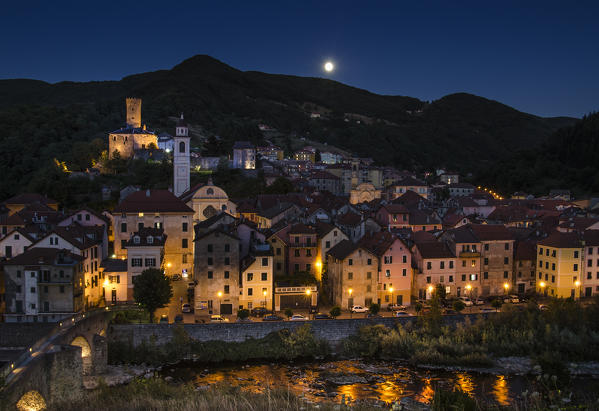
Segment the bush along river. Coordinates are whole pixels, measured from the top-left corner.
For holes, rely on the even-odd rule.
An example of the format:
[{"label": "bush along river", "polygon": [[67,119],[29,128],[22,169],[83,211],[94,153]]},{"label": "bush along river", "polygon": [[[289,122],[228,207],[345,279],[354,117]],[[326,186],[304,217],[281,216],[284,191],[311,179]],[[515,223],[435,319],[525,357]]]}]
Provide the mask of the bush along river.
[{"label": "bush along river", "polygon": [[[482,373],[471,371],[452,371],[437,369],[419,369],[400,362],[383,361],[339,360],[337,361],[297,363],[280,363],[215,366],[185,361],[175,365],[161,367],[157,374],[169,381],[193,383],[198,390],[207,389],[214,384],[225,384],[238,387],[249,392],[259,393],[269,389],[284,389],[313,402],[333,401],[348,404],[365,403],[387,405],[400,401],[404,403],[409,402],[418,408],[420,402],[424,409],[431,401],[437,388],[447,391],[459,390],[476,399],[478,403],[490,404],[488,406],[509,407],[517,400],[535,391],[536,377]],[[582,379],[573,384],[582,391],[589,386],[587,380]]]}]

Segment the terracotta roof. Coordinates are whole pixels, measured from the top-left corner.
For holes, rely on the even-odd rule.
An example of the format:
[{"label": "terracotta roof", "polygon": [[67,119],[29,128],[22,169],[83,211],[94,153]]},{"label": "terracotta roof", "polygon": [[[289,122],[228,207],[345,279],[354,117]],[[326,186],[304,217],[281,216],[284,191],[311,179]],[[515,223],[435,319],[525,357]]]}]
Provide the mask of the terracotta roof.
[{"label": "terracotta roof", "polygon": [[58,264],[63,265],[74,265],[85,259],[82,256],[72,253],[68,250],[64,249],[50,248],[29,248],[23,253],[3,263],[5,265],[28,265],[32,266],[37,265],[54,265]]},{"label": "terracotta roof", "polygon": [[393,204],[387,204],[382,206],[387,212],[391,214],[395,214],[408,213],[409,211],[404,205],[395,203],[391,203]]},{"label": "terracotta roof", "polygon": [[579,231],[583,231],[594,224],[598,223],[599,219],[594,218],[582,217],[575,217],[558,225],[561,228],[565,228]]},{"label": "terracotta roof", "polygon": [[339,180],[340,178],[328,172],[319,170],[316,170],[311,173],[311,179],[322,179]]},{"label": "terracotta roof", "polygon": [[394,183],[394,186],[427,186],[427,184],[420,180],[412,177],[408,176]]},{"label": "terracotta roof", "polygon": [[520,241],[515,243],[515,255],[514,260],[536,260],[536,245],[534,242],[526,241]]},{"label": "terracotta roof", "polygon": [[391,233],[387,231],[381,231],[372,234],[366,235],[358,242],[358,245],[366,249],[372,253],[380,257],[385,253],[398,238]]},{"label": "terracotta roof", "polygon": [[298,224],[293,225],[289,231],[289,234],[316,234],[316,230],[313,228],[306,225],[302,223],[298,223]]},{"label": "terracotta roof", "polygon": [[58,204],[57,201],[40,194],[34,193],[23,193],[12,197],[4,201],[3,204],[15,204],[15,205],[36,203],[47,204]]},{"label": "terracotta roof", "polygon": [[359,247],[353,243],[349,240],[343,240],[330,249],[327,254],[332,256],[337,259],[342,260],[344,259]]},{"label": "terracotta roof", "polygon": [[104,268],[104,272],[127,272],[128,269],[127,264],[127,260],[119,259],[106,259],[101,262],[100,267]]},{"label": "terracotta roof", "polygon": [[512,233],[503,225],[479,224],[469,224],[468,227],[470,227],[475,236],[481,241],[505,241],[514,239]]},{"label": "terracotta roof", "polygon": [[344,214],[337,217],[337,223],[341,225],[345,225],[352,226],[358,225],[362,220],[362,219],[361,215],[348,211],[348,212]]},{"label": "terracotta roof", "polygon": [[447,233],[456,244],[468,243],[469,244],[476,243],[480,242],[476,235],[474,233],[469,225],[465,225],[454,229],[448,230],[447,229]]},{"label": "terracotta roof", "polygon": [[141,190],[131,194],[114,209],[113,214],[118,213],[158,212],[194,213],[194,211],[172,193],[167,190]]},{"label": "terracotta roof", "polygon": [[583,237],[586,246],[599,246],[599,230],[587,230],[583,232]]},{"label": "terracotta roof", "polygon": [[426,213],[420,210],[412,210],[409,214],[409,224],[414,226],[433,225],[441,225],[441,221],[437,218]]},{"label": "terracotta roof", "polygon": [[319,239],[323,237],[337,227],[331,224],[330,224],[318,221],[315,226]]},{"label": "terracotta roof", "polygon": [[217,236],[221,234],[225,235],[233,239],[238,240],[240,239],[235,235],[220,228],[215,228],[197,236],[196,237],[193,241],[195,242],[203,239],[208,236],[213,235]]},{"label": "terracotta roof", "polygon": [[455,255],[449,248],[445,242],[425,242],[423,243],[417,243],[416,245],[423,259],[451,258],[455,258]]},{"label": "terracotta roof", "polygon": [[[159,228],[144,227],[137,231],[133,233],[129,240],[126,243],[125,248],[133,247],[150,246],[148,247],[157,246],[162,246],[166,243],[167,235],[164,234],[164,230]],[[139,241],[137,244],[135,241],[135,237],[139,237]]]},{"label": "terracotta roof", "polygon": [[564,232],[555,231],[546,238],[537,243],[541,246],[545,246],[557,248],[581,248],[581,243],[579,234],[575,232],[563,233]]},{"label": "terracotta roof", "polygon": [[401,204],[409,207],[417,205],[421,202],[427,202],[427,200],[412,190],[408,190],[403,194],[392,201],[393,204]]},{"label": "terracotta roof", "polygon": [[437,239],[431,232],[427,231],[415,231],[411,236],[413,241],[416,243],[433,242],[437,242]]}]

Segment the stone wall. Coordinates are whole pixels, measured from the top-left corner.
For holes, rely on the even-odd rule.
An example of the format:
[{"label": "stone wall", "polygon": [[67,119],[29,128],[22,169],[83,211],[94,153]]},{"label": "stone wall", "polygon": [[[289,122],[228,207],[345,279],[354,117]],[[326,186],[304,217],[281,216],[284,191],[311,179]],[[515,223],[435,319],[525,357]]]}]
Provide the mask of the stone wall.
[{"label": "stone wall", "polygon": [[[185,324],[184,328],[191,338],[200,341],[212,341],[241,342],[251,338],[259,339],[264,337],[270,333],[285,329],[293,330],[308,322],[311,326],[314,336],[326,340],[334,347],[345,338],[356,334],[360,328],[370,325],[382,324],[388,327],[394,327],[397,323],[404,324],[415,321],[417,317],[408,317],[406,318],[349,319],[326,320],[302,322],[291,322],[287,321],[275,322],[230,323],[220,324]],[[171,341],[173,331],[176,325],[170,324],[128,324],[126,325],[111,325],[109,329],[109,340],[124,343],[130,342],[134,346],[138,346],[144,341],[149,341],[151,337],[158,346]],[[475,315],[444,316],[444,321],[448,324],[455,324]]]},{"label": "stone wall", "polygon": [[55,327],[55,323],[0,323],[0,347],[22,347],[26,348],[31,346],[42,337],[50,332]]}]

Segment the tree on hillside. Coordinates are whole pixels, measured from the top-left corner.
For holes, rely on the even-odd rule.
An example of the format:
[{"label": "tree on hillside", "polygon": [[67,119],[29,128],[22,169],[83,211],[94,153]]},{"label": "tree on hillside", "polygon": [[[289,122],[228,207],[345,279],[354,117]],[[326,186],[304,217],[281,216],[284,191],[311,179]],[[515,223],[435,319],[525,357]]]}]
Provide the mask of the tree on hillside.
[{"label": "tree on hillside", "polygon": [[134,277],[134,300],[143,308],[149,312],[151,322],[154,322],[154,314],[157,309],[165,307],[170,301],[173,296],[172,286],[169,280],[162,271],[154,268],[144,270],[139,276]]},{"label": "tree on hillside", "polygon": [[265,192],[267,194],[286,194],[295,190],[293,183],[286,178],[282,177],[277,177],[271,185],[266,187]]}]

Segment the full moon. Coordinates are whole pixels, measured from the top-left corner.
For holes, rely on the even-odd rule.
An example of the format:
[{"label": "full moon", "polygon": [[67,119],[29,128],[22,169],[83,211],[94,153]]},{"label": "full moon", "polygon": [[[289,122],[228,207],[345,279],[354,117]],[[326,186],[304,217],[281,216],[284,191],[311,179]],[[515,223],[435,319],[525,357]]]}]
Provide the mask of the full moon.
[{"label": "full moon", "polygon": [[332,72],[334,69],[334,64],[331,62],[329,61],[324,64],[324,70],[327,72]]}]

